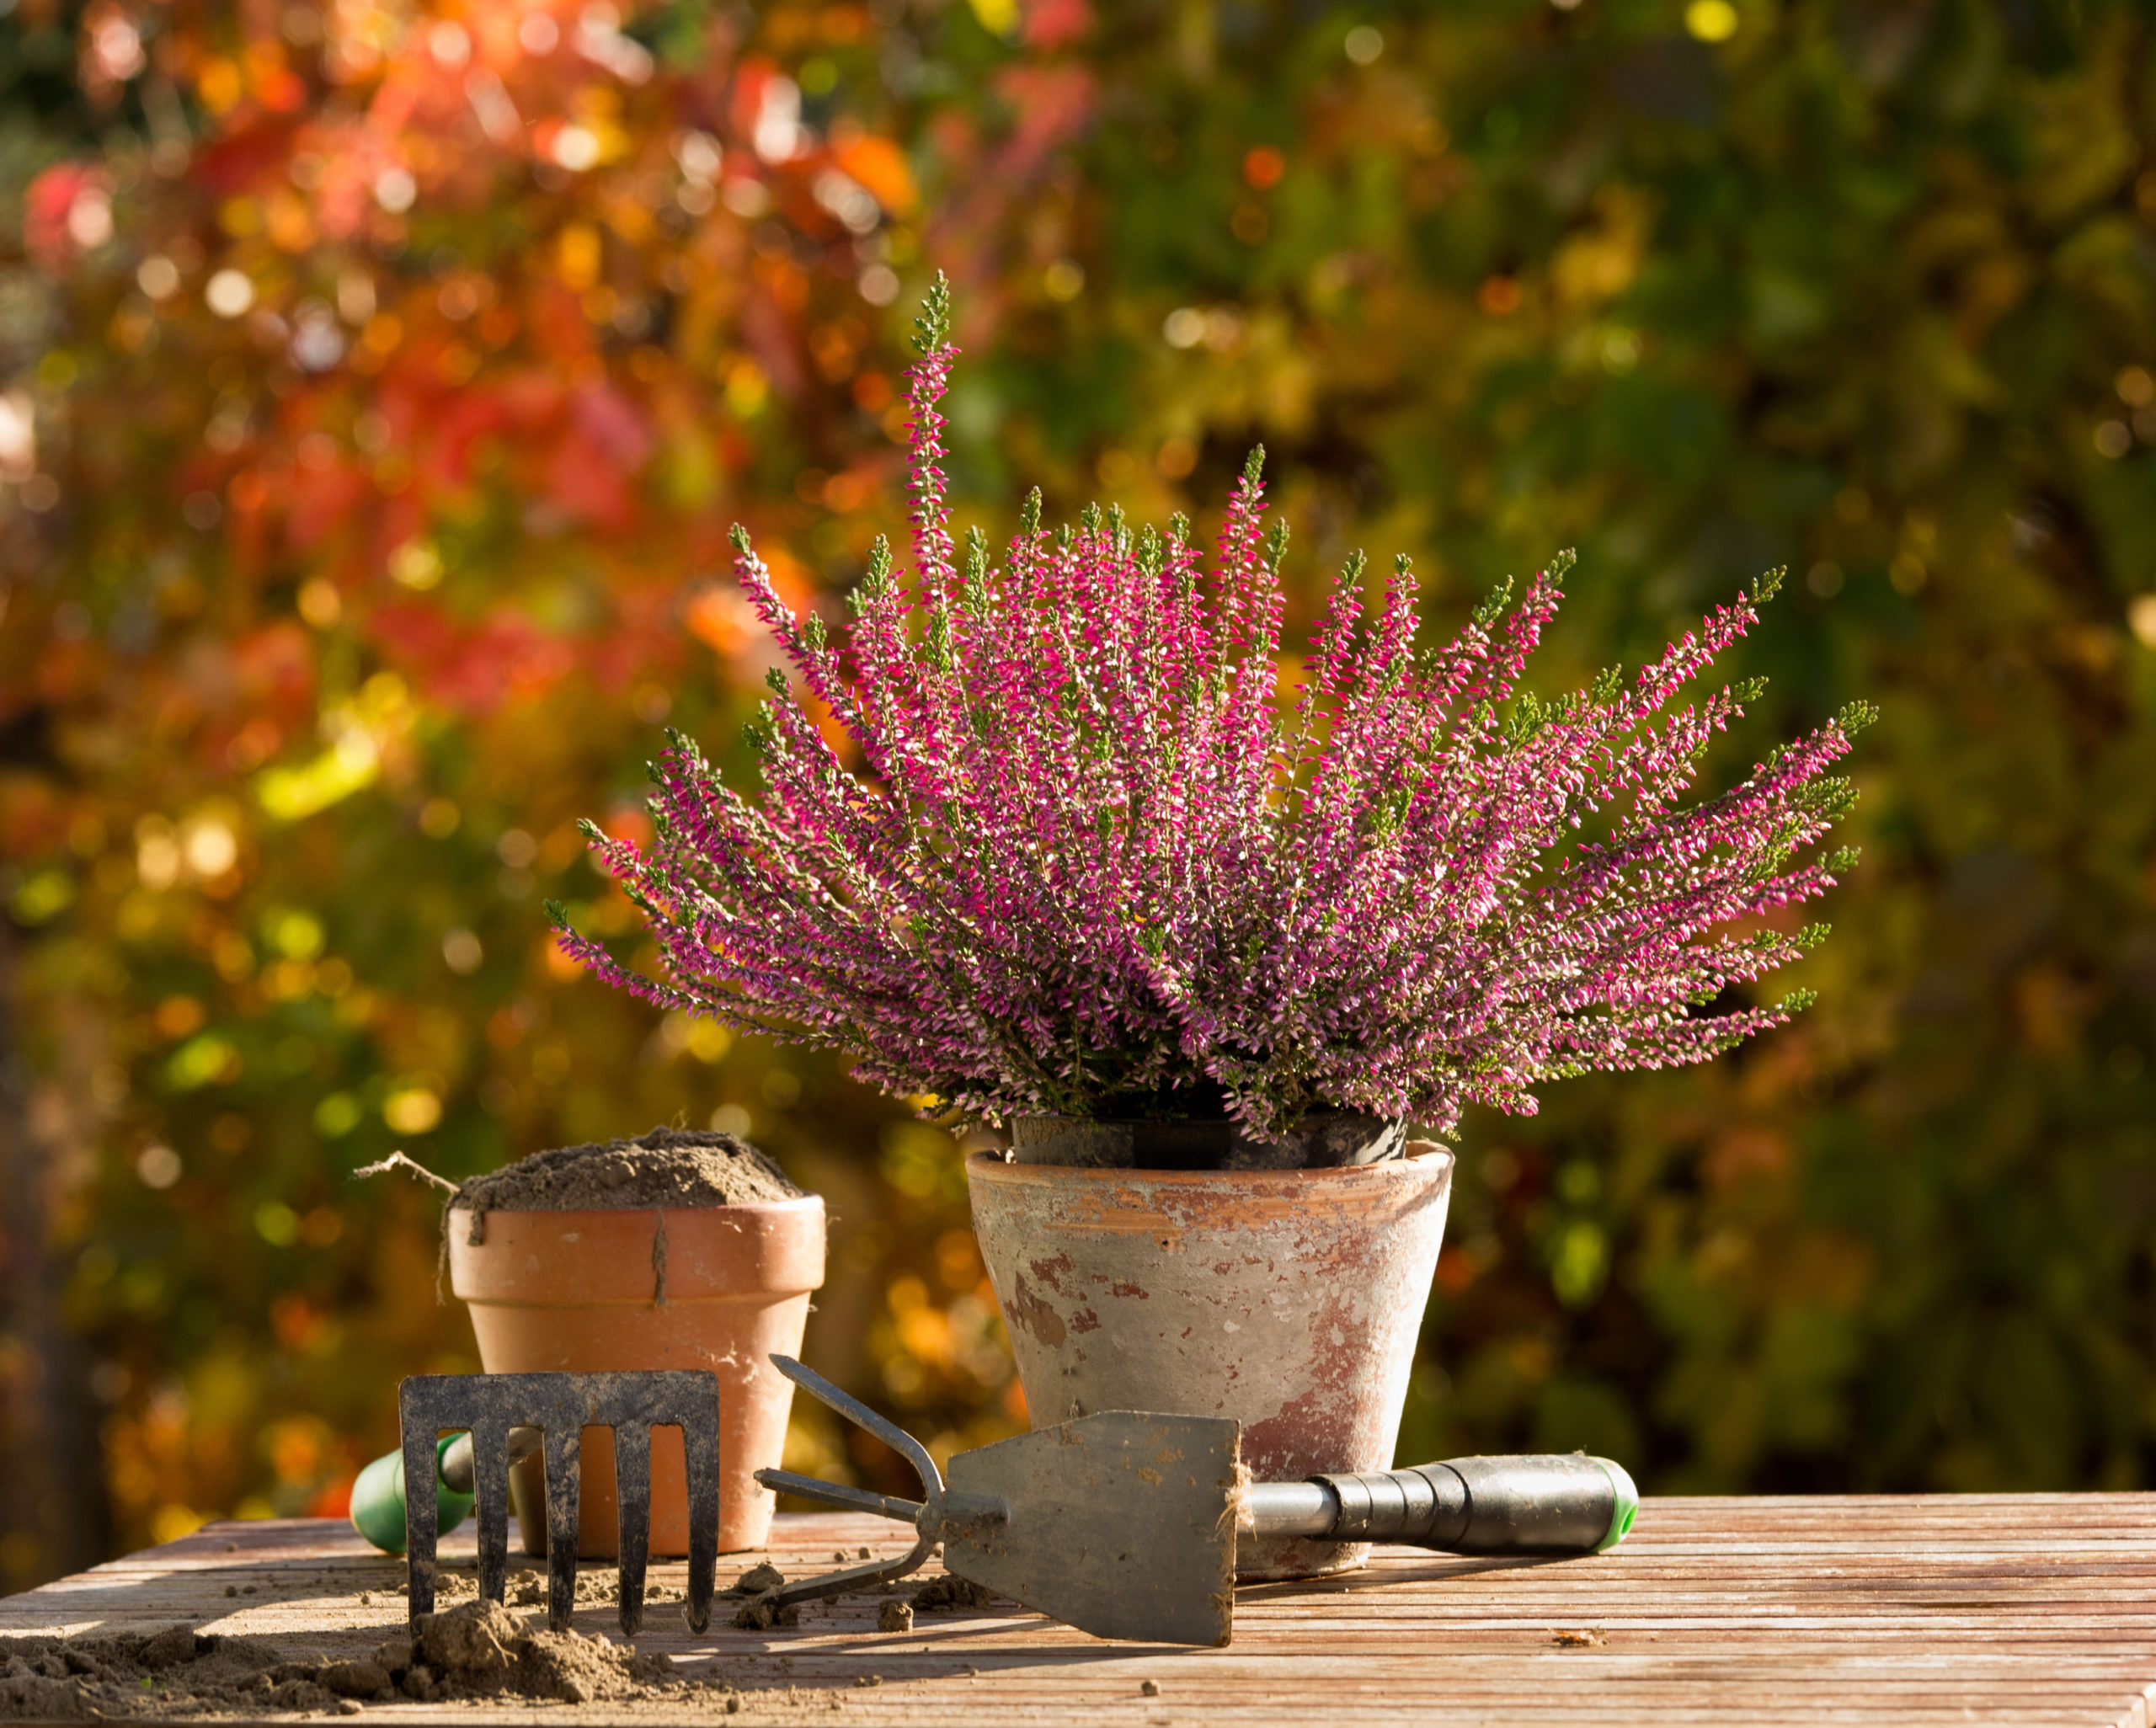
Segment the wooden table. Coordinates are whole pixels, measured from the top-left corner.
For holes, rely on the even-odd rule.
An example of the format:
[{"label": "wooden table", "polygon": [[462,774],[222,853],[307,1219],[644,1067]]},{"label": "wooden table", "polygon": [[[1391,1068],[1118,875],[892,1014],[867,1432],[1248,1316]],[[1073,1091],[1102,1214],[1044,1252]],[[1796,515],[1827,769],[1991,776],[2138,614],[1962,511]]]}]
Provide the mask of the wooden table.
[{"label": "wooden table", "polygon": [[[655,1606],[639,1647],[664,1649],[689,1673],[723,1673],[749,1693],[748,1708],[725,1720],[1130,1724],[1396,1722],[1465,1724],[1984,1722],[2148,1727],[2156,1720],[2156,1494],[1648,1500],[1623,1549],[1604,1558],[1540,1563],[1476,1561],[1383,1549],[1367,1571],[1315,1585],[1251,1587],[1239,1592],[1233,1645],[1216,1651],[1104,1643],[1009,1607],[953,1616],[922,1613],[910,1635],[878,1635],[872,1600],[852,1598],[791,1629],[689,1635],[671,1605]],[[0,1634],[155,1628],[184,1619],[205,1630],[260,1634],[302,1650],[355,1656],[402,1627],[401,1562],[376,1555],[339,1523],[294,1521],[215,1524],[189,1538],[0,1602]],[[896,1551],[894,1525],[852,1514],[782,1517],[767,1556],[790,1576],[830,1566],[836,1549]],[[368,1706],[368,1717],[483,1720],[650,1719],[621,1707],[493,1704]],[[616,1632],[610,1608],[579,1610],[579,1629]],[[654,1581],[680,1587],[679,1564],[654,1567]],[[445,1556],[470,1555],[469,1530],[445,1544]],[[723,1560],[722,1586],[755,1556]]]}]

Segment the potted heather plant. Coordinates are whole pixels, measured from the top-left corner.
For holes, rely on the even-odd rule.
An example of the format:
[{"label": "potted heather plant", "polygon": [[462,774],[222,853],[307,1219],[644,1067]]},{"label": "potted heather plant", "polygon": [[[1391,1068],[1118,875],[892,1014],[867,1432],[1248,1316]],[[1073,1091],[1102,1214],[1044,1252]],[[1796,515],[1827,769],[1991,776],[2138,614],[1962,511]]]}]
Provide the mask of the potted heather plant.
[{"label": "potted heather plant", "polygon": [[[607,867],[647,915],[667,975],[638,977],[563,923],[564,944],[594,972],[655,1002],[853,1055],[862,1078],[1010,1133],[1011,1149],[969,1164],[975,1219],[1036,1423],[1109,1407],[1230,1414],[1245,1423],[1244,1459],[1262,1478],[1388,1467],[1449,1191],[1449,1137],[1469,1103],[1531,1112],[1541,1083],[1572,1074],[1705,1060],[1802,1005],[1723,1005],[1723,995],[1797,956],[1824,931],[1789,931],[1774,914],[1822,893],[1847,861],[1807,855],[1854,797],[1827,770],[1869,713],[1853,707],[1705,802],[1685,802],[1705,748],[1757,692],[1742,685],[1672,705],[1755,620],[1770,576],[1637,671],[1547,702],[1519,687],[1570,560],[1486,601],[1450,643],[1422,647],[1415,578],[1403,558],[1368,610],[1360,554],[1340,573],[1294,689],[1278,665],[1285,526],[1264,519],[1260,453],[1232,491],[1209,566],[1180,517],[1163,532],[1093,507],[1075,527],[1047,528],[1035,491],[1001,563],[977,529],[956,543],[946,502],[941,400],[954,354],[941,280],[920,323],[911,399],[912,571],[902,580],[884,544],[873,551],[843,653],[815,616],[796,620],[738,528],[739,579],[829,729],[779,671],[753,731],[765,795],[745,797],[678,735],[658,764],[650,851],[586,830]],[[1354,1547],[1292,1541],[1243,1544],[1246,1576],[1287,1576],[1355,1563]]]}]

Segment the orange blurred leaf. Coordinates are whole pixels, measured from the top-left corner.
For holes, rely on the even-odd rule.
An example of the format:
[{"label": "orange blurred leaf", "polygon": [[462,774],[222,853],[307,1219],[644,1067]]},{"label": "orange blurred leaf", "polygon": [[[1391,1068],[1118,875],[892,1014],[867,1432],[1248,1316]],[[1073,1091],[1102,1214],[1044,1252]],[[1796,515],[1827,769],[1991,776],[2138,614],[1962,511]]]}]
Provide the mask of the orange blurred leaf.
[{"label": "orange blurred leaf", "polygon": [[889,139],[871,135],[833,147],[833,156],[838,166],[873,195],[887,211],[900,216],[910,213],[917,202],[918,192],[910,165],[899,147]]}]

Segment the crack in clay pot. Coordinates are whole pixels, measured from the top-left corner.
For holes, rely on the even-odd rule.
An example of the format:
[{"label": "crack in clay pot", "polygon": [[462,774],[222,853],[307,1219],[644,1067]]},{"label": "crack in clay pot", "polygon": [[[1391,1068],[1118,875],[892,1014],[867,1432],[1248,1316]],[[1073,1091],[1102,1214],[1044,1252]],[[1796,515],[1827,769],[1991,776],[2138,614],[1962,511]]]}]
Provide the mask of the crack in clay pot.
[{"label": "crack in clay pot", "polygon": [[[774,1497],[753,1480],[755,1468],[780,1463],[792,1388],[768,1363],[770,1353],[798,1354],[811,1292],[824,1280],[825,1219],[821,1200],[802,1193],[746,1144],[727,1137],[659,1130],[640,1139],[542,1154],[467,1186],[449,1212],[449,1256],[454,1291],[468,1304],[483,1367],[490,1373],[698,1368],[717,1374],[721,1451],[721,1549],[760,1546],[768,1529]],[[588,1557],[612,1555],[618,1540],[611,1431],[589,1427],[583,1432],[579,1551]],[[680,1431],[663,1426],[652,1431],[650,1552],[664,1557],[687,1552],[687,1503]],[[544,1552],[541,1459],[534,1457],[512,1470],[511,1486],[526,1553]]]}]

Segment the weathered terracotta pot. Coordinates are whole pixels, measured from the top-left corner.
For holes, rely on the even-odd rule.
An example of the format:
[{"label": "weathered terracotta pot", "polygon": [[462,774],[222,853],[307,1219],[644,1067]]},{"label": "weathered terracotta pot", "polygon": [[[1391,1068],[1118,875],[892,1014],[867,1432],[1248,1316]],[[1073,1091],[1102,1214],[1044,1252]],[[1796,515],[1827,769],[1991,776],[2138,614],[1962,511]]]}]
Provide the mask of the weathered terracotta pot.
[{"label": "weathered terracotta pot", "polygon": [[[780,1464],[793,1388],[768,1363],[771,1352],[799,1355],[811,1291],[823,1283],[826,1223],[820,1197],[811,1196],[766,1203],[704,1208],[606,1211],[486,1211],[475,1241],[472,1212],[459,1208],[449,1214],[449,1258],[453,1291],[468,1304],[483,1368],[489,1373],[709,1368],[718,1376],[722,1551],[763,1546],[776,1502],[752,1473]],[[680,1431],[661,1427],[652,1432],[650,1553],[676,1557],[688,1552],[686,1469]],[[579,1554],[612,1557],[618,1547],[611,1432],[595,1427],[583,1431]],[[525,1550],[544,1552],[543,1496],[536,1456],[512,1475]]]},{"label": "weathered terracotta pot", "polygon": [[[1415,1347],[1441,1241],[1454,1160],[1434,1147],[1422,1155],[1365,1165],[1289,1171],[1156,1171],[1006,1163],[1000,1154],[977,1155],[968,1165],[976,1231],[1006,1320],[1034,1426],[1113,1409],[1234,1417],[1243,1425],[1242,1460],[1259,1480],[1390,1469]],[[1304,1576],[1362,1565],[1369,1545],[1280,1539],[1241,1544],[1236,1573],[1242,1579]]]}]

